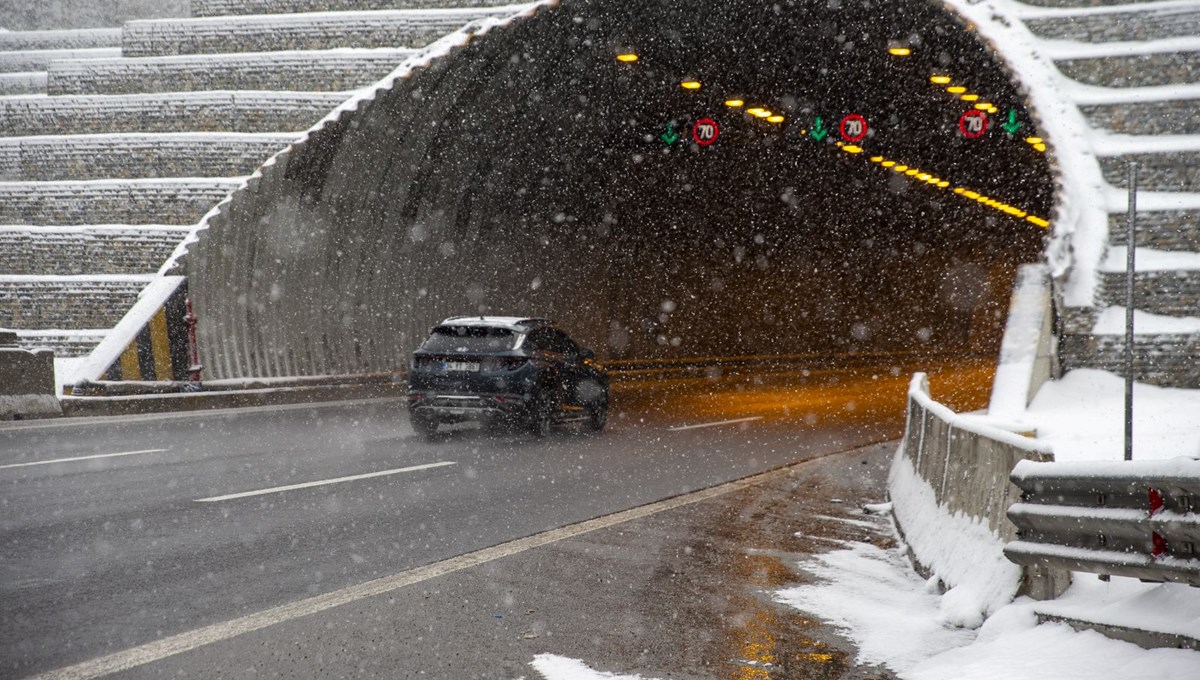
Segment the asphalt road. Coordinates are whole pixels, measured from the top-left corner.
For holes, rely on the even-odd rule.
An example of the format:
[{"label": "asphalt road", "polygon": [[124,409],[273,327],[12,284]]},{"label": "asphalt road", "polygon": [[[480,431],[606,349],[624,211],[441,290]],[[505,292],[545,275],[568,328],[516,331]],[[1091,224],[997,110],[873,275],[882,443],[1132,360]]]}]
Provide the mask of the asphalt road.
[{"label": "asphalt road", "polygon": [[[493,437],[467,427],[429,443],[414,436],[397,400],[87,421],[15,424],[0,431],[0,676],[27,676],[498,544],[703,488],[802,460],[895,437],[900,433],[906,372],[884,368],[818,375],[727,376],[675,381],[646,380],[617,387],[611,426],[598,437],[562,431],[543,441],[519,434]],[[986,366],[948,366],[933,377],[962,399],[977,401],[987,382]]]}]

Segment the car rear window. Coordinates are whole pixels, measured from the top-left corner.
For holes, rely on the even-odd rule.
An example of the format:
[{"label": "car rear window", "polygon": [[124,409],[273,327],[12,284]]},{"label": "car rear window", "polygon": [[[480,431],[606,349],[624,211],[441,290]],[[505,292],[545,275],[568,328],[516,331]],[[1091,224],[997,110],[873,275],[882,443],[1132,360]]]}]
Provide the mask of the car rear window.
[{"label": "car rear window", "polygon": [[435,352],[493,352],[510,350],[514,348],[519,335],[510,329],[481,326],[439,326],[434,329],[431,335],[422,346],[423,350]]}]

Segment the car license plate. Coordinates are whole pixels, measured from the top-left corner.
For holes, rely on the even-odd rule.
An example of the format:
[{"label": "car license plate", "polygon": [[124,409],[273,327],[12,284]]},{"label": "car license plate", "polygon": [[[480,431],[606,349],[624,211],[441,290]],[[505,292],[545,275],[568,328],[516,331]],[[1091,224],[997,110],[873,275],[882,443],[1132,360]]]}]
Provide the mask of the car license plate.
[{"label": "car license plate", "polygon": [[480,364],[477,362],[444,362],[444,370],[448,372],[478,372],[480,369]]}]

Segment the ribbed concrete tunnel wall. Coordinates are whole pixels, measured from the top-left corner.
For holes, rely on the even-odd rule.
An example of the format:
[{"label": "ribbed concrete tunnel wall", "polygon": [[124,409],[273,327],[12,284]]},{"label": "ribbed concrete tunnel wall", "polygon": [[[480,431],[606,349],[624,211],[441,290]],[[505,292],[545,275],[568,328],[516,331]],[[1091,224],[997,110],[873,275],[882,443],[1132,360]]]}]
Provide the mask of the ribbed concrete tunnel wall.
[{"label": "ribbed concrete tunnel wall", "polygon": [[[605,357],[671,351],[670,317],[690,316],[681,354],[827,350],[835,339],[842,348],[904,349],[915,336],[945,349],[988,350],[997,341],[1014,265],[1037,258],[1042,234],[950,194],[935,199],[901,187],[889,173],[862,180],[864,160],[792,138],[728,128],[726,166],[704,167],[704,148],[671,149],[679,169],[658,167],[648,180],[634,181],[642,155],[666,153],[650,144],[658,131],[624,123],[638,111],[641,83],[616,75],[595,81],[596,55],[608,69],[620,41],[669,50],[689,43],[688,29],[646,25],[646,18],[687,20],[691,10],[665,3],[657,15],[621,2],[582,1],[547,9],[486,34],[324,125],[261,170],[261,176],[213,215],[185,261],[200,320],[200,346],[209,377],[350,373],[401,368],[430,325],[448,315],[467,313],[535,314],[556,317]],[[979,158],[948,158],[944,164],[981,189],[1012,187],[1031,210],[1047,214],[1052,196],[1045,162],[1009,163],[1012,152],[988,149],[994,167],[983,173]],[[840,235],[830,216],[869,204],[884,230]],[[798,36],[782,51],[774,43],[787,25],[775,27],[760,52],[733,50],[740,68],[770,54],[786,60],[805,47]],[[922,314],[920,301],[892,310],[898,299],[885,283],[906,280],[939,311],[927,320],[888,318]],[[747,186],[759,192],[742,208],[746,223],[709,224],[700,235],[689,234],[690,224],[721,221],[717,214]],[[858,297],[864,324],[847,317],[801,320],[842,302],[833,293]],[[891,148],[920,160],[919,122],[893,133]],[[862,272],[818,271],[808,253],[822,252],[822,262],[859,256]],[[674,103],[683,66],[655,70],[665,93],[654,100]],[[939,10],[931,4],[896,22],[891,32],[905,37]],[[778,325],[777,335],[738,336],[738,306],[758,325]],[[985,65],[992,91],[1020,100],[995,62]],[[749,290],[784,301],[765,314],[739,297]],[[947,244],[957,253],[950,261],[932,262],[922,253]],[[805,3],[791,3],[779,22],[805,22]],[[737,7],[705,16],[710,37]],[[708,316],[723,342],[697,340]],[[789,103],[797,117],[820,103],[813,98]],[[744,26],[730,28],[731,44],[755,38]],[[869,43],[876,58],[888,31],[880,28]],[[763,322],[762,316],[789,316],[789,323]],[[686,297],[699,290],[709,297],[693,304]],[[886,203],[868,203],[874,193],[889,196]],[[824,174],[808,169],[820,156]],[[741,163],[745,173],[721,175]],[[970,298],[956,312],[955,296]]]}]

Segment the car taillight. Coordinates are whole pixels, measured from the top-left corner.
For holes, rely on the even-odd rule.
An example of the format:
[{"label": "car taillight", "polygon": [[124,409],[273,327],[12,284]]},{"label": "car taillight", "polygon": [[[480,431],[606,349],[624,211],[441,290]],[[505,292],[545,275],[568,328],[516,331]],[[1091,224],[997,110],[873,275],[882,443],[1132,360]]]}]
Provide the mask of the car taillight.
[{"label": "car taillight", "polygon": [[433,358],[423,356],[413,357],[410,368],[413,370],[428,369],[433,363]]}]

